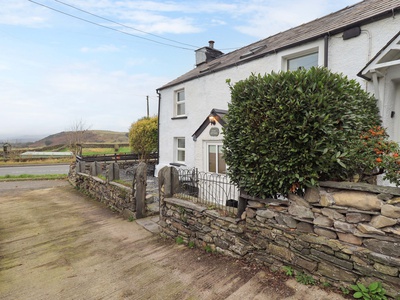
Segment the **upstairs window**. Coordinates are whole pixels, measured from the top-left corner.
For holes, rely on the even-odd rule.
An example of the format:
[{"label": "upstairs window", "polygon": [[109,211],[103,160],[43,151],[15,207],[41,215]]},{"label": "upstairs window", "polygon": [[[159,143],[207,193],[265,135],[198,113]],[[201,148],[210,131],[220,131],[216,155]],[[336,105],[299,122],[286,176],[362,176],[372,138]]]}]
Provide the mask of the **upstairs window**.
[{"label": "upstairs window", "polygon": [[312,67],[317,67],[318,65],[318,52],[308,54],[304,55],[287,59],[287,70],[289,71],[293,71],[297,70],[301,68],[309,69]]},{"label": "upstairs window", "polygon": [[176,116],[184,116],[185,114],[185,92],[184,90],[180,90],[175,92],[175,112]]}]

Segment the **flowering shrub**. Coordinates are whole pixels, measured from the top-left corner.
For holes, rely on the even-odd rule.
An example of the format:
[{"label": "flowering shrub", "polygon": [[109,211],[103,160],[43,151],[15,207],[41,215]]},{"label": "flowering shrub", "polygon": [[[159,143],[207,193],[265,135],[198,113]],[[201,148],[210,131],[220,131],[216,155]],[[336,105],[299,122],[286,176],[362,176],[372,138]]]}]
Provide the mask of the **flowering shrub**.
[{"label": "flowering shrub", "polygon": [[359,167],[358,172],[359,179],[363,181],[370,176],[374,176],[380,174],[384,174],[384,178],[397,185],[398,187],[400,184],[400,159],[399,155],[400,151],[399,144],[388,139],[389,138],[385,128],[378,126],[374,126],[367,131],[361,134],[359,140],[355,140],[352,146],[352,150],[357,160],[357,163]]}]

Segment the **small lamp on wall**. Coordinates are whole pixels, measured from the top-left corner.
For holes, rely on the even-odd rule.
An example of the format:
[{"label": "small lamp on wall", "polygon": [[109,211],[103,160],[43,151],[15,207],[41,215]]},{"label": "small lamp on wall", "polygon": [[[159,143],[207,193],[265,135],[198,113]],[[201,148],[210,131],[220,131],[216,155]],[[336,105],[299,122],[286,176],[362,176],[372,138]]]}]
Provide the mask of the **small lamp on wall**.
[{"label": "small lamp on wall", "polygon": [[216,124],[216,120],[214,116],[209,116],[209,121],[211,125],[215,125]]}]

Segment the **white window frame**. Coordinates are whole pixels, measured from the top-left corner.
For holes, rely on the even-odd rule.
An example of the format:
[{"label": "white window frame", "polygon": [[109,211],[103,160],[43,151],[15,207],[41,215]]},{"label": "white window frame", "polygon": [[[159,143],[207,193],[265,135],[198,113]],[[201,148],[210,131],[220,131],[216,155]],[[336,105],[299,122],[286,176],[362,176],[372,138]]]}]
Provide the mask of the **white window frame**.
[{"label": "white window frame", "polygon": [[324,64],[324,42],[323,40],[319,40],[308,44],[288,49],[281,52],[278,55],[281,62],[281,70],[284,71],[288,71],[288,60],[301,57],[304,56],[314,53],[318,53],[318,66],[323,66]]},{"label": "white window frame", "polygon": [[[174,94],[174,114],[176,117],[185,116],[186,116],[186,96],[185,89],[178,89],[180,90],[176,90]],[[184,106],[184,110],[183,114],[179,114],[179,106],[182,105]],[[183,100],[179,101],[179,96],[183,91],[184,98]]]},{"label": "white window frame", "polygon": [[[206,160],[206,172],[214,173],[219,174],[226,174],[227,169],[227,165],[225,168],[225,172],[221,173],[218,172],[219,166],[219,164],[218,155],[216,155],[216,171],[214,172],[209,170],[209,146],[216,146],[217,154],[218,154],[218,147],[222,147],[224,143],[220,142],[206,142],[206,149],[205,153],[206,157],[205,162]],[[225,164],[226,166],[226,161]]]},{"label": "white window frame", "polygon": [[[286,66],[287,70],[290,70],[289,66],[291,61],[298,59],[299,59],[311,56],[316,54],[317,56],[317,58],[316,65],[312,65],[308,67],[306,66],[301,65],[297,68],[302,68],[309,69],[309,68],[318,66],[318,51],[314,51],[316,52],[313,52],[299,56],[298,56],[291,58],[287,58],[286,61]],[[291,71],[295,71],[297,69],[291,69]]]},{"label": "white window frame", "polygon": [[[185,137],[176,137],[175,140],[175,158],[175,162],[184,164],[186,159],[186,142]],[[185,147],[179,147],[179,140],[183,140],[185,144]],[[180,155],[179,154],[182,150],[185,160],[179,160]]]}]

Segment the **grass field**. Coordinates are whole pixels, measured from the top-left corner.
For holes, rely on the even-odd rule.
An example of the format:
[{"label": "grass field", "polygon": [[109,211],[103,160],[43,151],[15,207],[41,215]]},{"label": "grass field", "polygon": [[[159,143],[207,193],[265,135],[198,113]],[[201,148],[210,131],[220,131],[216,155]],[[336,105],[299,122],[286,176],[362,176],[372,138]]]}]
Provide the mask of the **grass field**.
[{"label": "grass field", "polygon": [[51,158],[47,159],[43,159],[29,160],[20,161],[11,159],[9,159],[5,161],[4,159],[0,159],[0,166],[15,165],[23,165],[42,164],[69,164],[75,161],[75,159],[73,158],[59,158],[57,159]]},{"label": "grass field", "polygon": [[[9,159],[5,160],[1,155],[0,158],[0,166],[11,165],[16,165],[39,164],[55,164],[59,163],[64,164],[70,164],[76,160],[73,158],[53,158],[31,159],[22,159],[17,155],[12,155]],[[116,153],[114,148],[82,148],[83,156],[102,155],[111,155]],[[120,147],[117,152],[118,154],[127,153],[131,153],[131,147]],[[61,152],[70,151],[69,149],[65,147],[58,150],[57,152]]]},{"label": "grass field", "polygon": [[[82,149],[82,153],[84,156],[99,155],[110,154],[114,154],[115,152],[114,148],[84,148]],[[117,153],[131,153],[131,151],[130,147],[122,147],[118,149]]]}]

